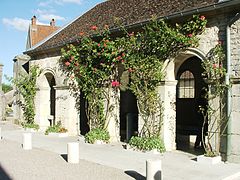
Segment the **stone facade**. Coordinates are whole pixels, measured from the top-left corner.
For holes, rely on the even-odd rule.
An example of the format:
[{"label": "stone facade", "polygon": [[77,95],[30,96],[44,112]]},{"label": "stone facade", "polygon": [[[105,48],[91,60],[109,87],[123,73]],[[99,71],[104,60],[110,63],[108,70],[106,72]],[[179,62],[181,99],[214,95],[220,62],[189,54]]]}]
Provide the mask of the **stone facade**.
[{"label": "stone facade", "polygon": [[75,108],[76,100],[71,95],[69,89],[65,83],[65,78],[62,73],[62,72],[58,70],[58,61],[60,57],[58,55],[57,57],[47,58],[35,61],[30,61],[30,66],[37,65],[41,68],[42,72],[40,76],[37,80],[37,87],[38,91],[37,92],[35,101],[36,107],[36,114],[35,121],[39,124],[41,129],[44,130],[50,125],[50,120],[49,116],[52,115],[56,124],[59,120],[63,126],[68,129],[69,135],[75,135],[79,134],[79,114]]},{"label": "stone facade", "polygon": [[[203,34],[199,36],[200,41],[198,48],[190,48],[181,53],[174,59],[168,60],[165,62],[166,68],[166,74],[165,79],[159,88],[159,93],[164,105],[164,110],[162,136],[166,149],[169,151],[176,149],[176,118],[177,75],[178,71],[183,63],[192,57],[196,57],[202,61],[204,60],[209,51],[219,43],[219,40],[223,41],[223,45],[226,46],[227,37],[226,30],[229,22],[235,15],[235,13],[231,11],[213,11],[205,13],[208,21],[207,29]],[[40,126],[43,129],[50,125],[48,116],[53,115],[51,108],[53,102],[54,104],[54,114],[55,122],[60,121],[69,130],[70,134],[75,135],[79,134],[79,113],[75,107],[76,101],[71,95],[65,81],[64,82],[65,77],[58,68],[58,64],[59,56],[48,57],[48,55],[43,53],[42,55],[46,58],[31,59],[30,65],[36,64],[40,66],[43,71],[37,82],[38,91],[36,98],[36,121]],[[221,139],[221,151],[228,161],[240,162],[240,148],[239,144],[240,134],[240,122],[238,118],[240,115],[239,101],[240,103],[240,69],[239,65],[240,51],[240,18],[237,18],[230,28],[231,44],[230,52],[231,56],[230,58],[231,62],[230,66],[231,71],[229,73],[232,81],[231,94],[227,99],[230,99],[231,114],[229,124],[227,136]],[[119,141],[119,118],[111,118],[108,129],[110,133],[112,141]],[[115,116],[119,117],[119,110],[114,108]],[[140,116],[138,124],[140,129],[142,125],[141,118]],[[54,92],[54,101],[50,98],[53,96],[52,91]]]}]

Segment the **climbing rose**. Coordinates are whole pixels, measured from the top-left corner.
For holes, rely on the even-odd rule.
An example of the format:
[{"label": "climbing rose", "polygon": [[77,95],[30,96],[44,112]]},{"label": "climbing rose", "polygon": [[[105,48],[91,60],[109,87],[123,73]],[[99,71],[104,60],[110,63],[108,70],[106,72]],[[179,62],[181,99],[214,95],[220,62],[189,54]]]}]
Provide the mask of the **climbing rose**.
[{"label": "climbing rose", "polygon": [[217,68],[218,65],[215,63],[214,65],[213,63],[213,68]]},{"label": "climbing rose", "polygon": [[201,20],[205,20],[205,16],[201,16],[200,18]]},{"label": "climbing rose", "polygon": [[66,61],[65,64],[67,66],[71,65],[70,64],[70,62]]},{"label": "climbing rose", "polygon": [[91,26],[91,30],[96,31],[97,30],[97,26]]},{"label": "climbing rose", "polygon": [[117,81],[112,81],[111,85],[113,86],[111,87],[119,87],[120,85],[121,84]]},{"label": "climbing rose", "polygon": [[186,35],[191,38],[193,35],[191,34]]}]

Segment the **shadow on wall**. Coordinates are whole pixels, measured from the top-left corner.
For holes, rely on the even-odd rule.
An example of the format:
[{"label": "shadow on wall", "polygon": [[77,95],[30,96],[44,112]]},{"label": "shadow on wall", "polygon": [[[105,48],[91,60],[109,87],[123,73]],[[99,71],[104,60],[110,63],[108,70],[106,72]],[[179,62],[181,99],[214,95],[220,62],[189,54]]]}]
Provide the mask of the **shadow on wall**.
[{"label": "shadow on wall", "polygon": [[0,179],[3,180],[14,180],[11,178],[10,177],[7,173],[2,167],[0,164]]}]

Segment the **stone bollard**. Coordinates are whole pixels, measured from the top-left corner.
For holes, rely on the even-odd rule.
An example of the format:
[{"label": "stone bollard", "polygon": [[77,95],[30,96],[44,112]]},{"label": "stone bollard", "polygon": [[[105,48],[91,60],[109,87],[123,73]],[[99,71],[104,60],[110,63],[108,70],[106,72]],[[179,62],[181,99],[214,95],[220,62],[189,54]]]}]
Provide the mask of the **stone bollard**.
[{"label": "stone bollard", "polygon": [[23,149],[26,150],[31,150],[32,148],[32,134],[30,133],[23,133]]},{"label": "stone bollard", "polygon": [[162,180],[162,173],[161,160],[147,160],[146,163],[146,180]]},{"label": "stone bollard", "polygon": [[68,155],[67,160],[68,158],[68,163],[72,163],[76,164],[79,163],[79,143],[77,142],[70,142],[72,143],[68,143],[67,146],[67,151]]}]

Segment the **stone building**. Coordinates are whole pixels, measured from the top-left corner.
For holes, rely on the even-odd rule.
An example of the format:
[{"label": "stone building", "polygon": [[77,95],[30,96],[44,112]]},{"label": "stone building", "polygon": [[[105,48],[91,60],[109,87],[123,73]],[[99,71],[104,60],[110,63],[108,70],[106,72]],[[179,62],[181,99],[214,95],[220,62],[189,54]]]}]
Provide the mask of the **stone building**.
[{"label": "stone building", "polygon": [[[76,43],[80,32],[89,33],[89,26],[96,25],[101,29],[107,24],[113,32],[117,33],[119,30],[115,24],[114,19],[118,18],[128,29],[133,31],[140,28],[150,20],[153,15],[159,18],[163,18],[171,22],[183,22],[194,14],[199,14],[204,15],[208,21],[207,30],[200,37],[200,45],[196,48],[190,48],[180,53],[176,58],[168,60],[165,79],[160,88],[160,94],[164,103],[164,116],[162,133],[162,137],[167,151],[175,150],[182,143],[177,139],[183,134],[188,134],[195,128],[196,115],[194,109],[194,103],[199,96],[202,87],[206,86],[201,75],[202,70],[201,62],[205,60],[207,54],[221,39],[226,47],[226,63],[227,74],[226,83],[232,82],[232,86],[226,98],[227,107],[227,113],[230,117],[227,135],[222,143],[222,155],[230,161],[240,162],[240,124],[238,119],[240,111],[239,99],[240,95],[240,69],[239,65],[240,51],[240,17],[239,13],[240,5],[240,0],[231,0],[227,1],[219,0],[200,0],[196,1],[188,0],[174,0],[170,1],[164,0],[111,0],[99,4],[95,7],[62,28],[35,46],[23,53],[30,56],[30,66],[34,64],[40,65],[43,71],[37,82],[38,90],[36,101],[36,121],[43,129],[50,125],[48,118],[49,115],[53,115],[56,121],[61,121],[64,126],[69,130],[70,134],[75,134],[83,133],[86,128],[86,122],[83,121],[82,114],[75,109],[75,100],[71,95],[66,84],[64,75],[58,68],[58,61],[60,57],[60,49],[70,43]],[[120,95],[126,106],[122,107],[120,102],[120,109],[115,111],[119,114],[118,121],[112,120],[109,127],[110,134],[113,140],[124,140],[126,137],[126,117],[128,113],[137,114],[136,106],[136,100],[132,95],[121,92]],[[182,96],[180,89],[190,88],[192,93],[187,95]],[[140,118],[135,117],[134,125],[140,128],[141,124]],[[184,80],[189,82],[188,87],[184,87],[180,82]]]}]

